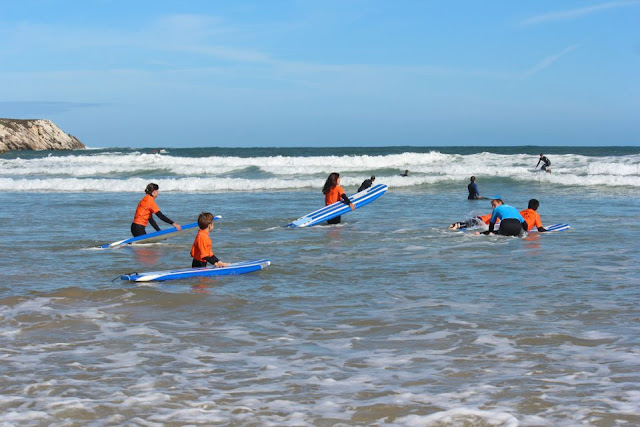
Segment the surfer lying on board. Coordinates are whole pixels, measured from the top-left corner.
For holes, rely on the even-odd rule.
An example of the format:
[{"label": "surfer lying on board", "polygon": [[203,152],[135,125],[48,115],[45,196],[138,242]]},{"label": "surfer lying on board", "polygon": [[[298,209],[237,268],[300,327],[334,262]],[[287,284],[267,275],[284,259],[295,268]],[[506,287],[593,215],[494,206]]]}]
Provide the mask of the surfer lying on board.
[{"label": "surfer lying on board", "polygon": [[154,214],[163,221],[174,226],[177,230],[181,230],[181,226],[170,219],[163,214],[155,202],[159,191],[159,186],[154,183],[149,183],[145,190],[146,195],[140,201],[137,207],[131,227],[131,232],[134,237],[146,234],[146,226],[149,222],[156,231],[160,231],[160,228],[155,221],[152,216]]},{"label": "surfer lying on board", "polygon": [[213,215],[208,212],[202,212],[198,218],[198,225],[200,229],[195,237],[190,253],[193,258],[192,267],[206,267],[208,261],[216,267],[226,267],[230,264],[221,261],[216,257],[212,249],[212,242],[209,233],[214,227],[214,222]]},{"label": "surfer lying on board", "polygon": [[[332,172],[328,177],[321,192],[325,195],[325,206],[330,205],[340,200],[349,205],[351,210],[355,210],[355,206],[346,195],[344,189],[340,185],[340,177],[338,173]],[[341,216],[338,216],[327,221],[328,224],[337,224],[341,222]]]}]

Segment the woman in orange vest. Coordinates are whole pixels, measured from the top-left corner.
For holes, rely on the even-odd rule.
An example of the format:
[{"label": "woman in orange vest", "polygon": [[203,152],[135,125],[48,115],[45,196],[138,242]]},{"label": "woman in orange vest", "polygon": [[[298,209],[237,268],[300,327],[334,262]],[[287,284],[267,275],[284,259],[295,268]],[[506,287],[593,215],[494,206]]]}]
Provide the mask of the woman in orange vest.
[{"label": "woman in orange vest", "polygon": [[[325,205],[330,205],[340,200],[349,205],[351,210],[355,210],[355,206],[346,195],[344,189],[340,185],[340,177],[338,173],[333,172],[328,177],[325,183],[322,191],[325,196]],[[327,221],[328,224],[337,224],[341,222],[341,216],[338,216]]]},{"label": "woman in orange vest", "polygon": [[131,232],[134,237],[146,234],[146,226],[149,222],[156,231],[160,231],[160,228],[152,216],[154,214],[163,221],[174,226],[177,230],[181,230],[181,226],[170,219],[163,214],[155,202],[155,200],[158,194],[159,186],[153,182],[147,185],[145,192],[146,194],[138,204],[131,227]]}]

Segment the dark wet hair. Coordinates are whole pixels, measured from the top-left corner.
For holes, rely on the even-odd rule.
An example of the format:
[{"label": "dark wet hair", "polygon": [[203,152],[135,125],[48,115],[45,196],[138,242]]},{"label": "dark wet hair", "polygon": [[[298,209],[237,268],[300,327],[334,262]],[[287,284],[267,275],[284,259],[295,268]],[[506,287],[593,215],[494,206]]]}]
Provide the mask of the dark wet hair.
[{"label": "dark wet hair", "polygon": [[471,176],[470,179],[472,182],[475,181],[476,177],[475,176]]},{"label": "dark wet hair", "polygon": [[375,176],[373,174],[370,178],[371,181],[374,181],[375,180]]},{"label": "dark wet hair", "polygon": [[530,209],[537,210],[539,206],[539,201],[536,199],[530,199],[528,203],[528,208]]},{"label": "dark wet hair", "polygon": [[323,187],[322,192],[322,193],[326,195],[331,189],[337,185],[337,182],[339,177],[339,173],[333,172],[328,177]]},{"label": "dark wet hair", "polygon": [[157,184],[153,183],[149,183],[146,187],[145,192],[146,194],[151,195],[154,191],[159,190],[159,186]]},{"label": "dark wet hair", "polygon": [[213,216],[211,213],[207,212],[202,212],[198,217],[198,224],[199,228],[203,230],[207,228],[209,225],[213,223]]}]

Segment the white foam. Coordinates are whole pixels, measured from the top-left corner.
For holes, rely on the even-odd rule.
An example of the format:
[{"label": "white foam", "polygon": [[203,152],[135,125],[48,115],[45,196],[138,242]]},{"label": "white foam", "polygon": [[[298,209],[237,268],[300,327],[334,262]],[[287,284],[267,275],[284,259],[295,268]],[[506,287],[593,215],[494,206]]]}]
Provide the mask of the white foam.
[{"label": "white foam", "polygon": [[[75,192],[140,192],[151,179],[161,185],[162,191],[183,192],[254,191],[320,188],[327,173],[340,171],[342,186],[357,186],[375,170],[378,181],[393,187],[409,187],[466,181],[470,173],[480,177],[499,177],[525,182],[535,181],[574,186],[621,186],[640,187],[640,155],[593,157],[569,154],[555,156],[551,174],[533,171],[537,157],[523,154],[509,155],[482,153],[467,155],[445,154],[437,152],[423,153],[408,152],[381,156],[280,156],[246,157],[227,156],[193,157],[131,153],[89,153],[67,156],[53,156],[31,159],[0,159],[0,191]],[[406,169],[410,170],[409,176],[403,178],[399,173]]]}]

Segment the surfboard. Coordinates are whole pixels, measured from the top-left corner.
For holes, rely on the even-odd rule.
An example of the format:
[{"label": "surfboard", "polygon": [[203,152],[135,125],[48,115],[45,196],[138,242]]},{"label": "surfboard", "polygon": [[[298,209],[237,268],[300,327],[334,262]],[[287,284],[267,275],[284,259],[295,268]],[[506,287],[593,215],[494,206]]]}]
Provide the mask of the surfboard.
[{"label": "surfboard", "polygon": [[[563,223],[558,223],[560,224],[555,224],[544,228],[549,232],[557,232],[564,231],[570,228],[571,228],[569,224]],[[533,228],[533,229],[529,231],[529,233],[533,232],[537,232],[537,228]]]},{"label": "surfboard", "polygon": [[[341,201],[339,201],[308,214],[288,224],[287,228],[297,228],[310,227],[347,213],[351,212],[351,208]],[[378,184],[371,187],[349,197],[351,201],[357,209],[370,203],[385,194],[389,186],[382,184]]]},{"label": "surfboard", "polygon": [[[111,248],[127,244],[142,244],[153,243],[167,239],[181,234],[193,228],[198,227],[198,222],[191,223],[181,226],[181,230],[178,230],[174,227],[147,234],[118,241],[111,243],[100,245],[99,248]],[[221,219],[221,215],[214,216],[214,221]]]},{"label": "surfboard", "polygon": [[160,281],[164,281],[197,277],[232,275],[244,274],[263,269],[270,265],[270,261],[265,259],[249,261],[233,263],[226,267],[207,267],[189,268],[161,271],[137,273],[137,272],[121,275],[121,280],[125,280],[139,282]]},{"label": "surfboard", "polygon": [[[559,223],[546,227],[547,232],[557,232],[564,231],[571,228],[569,224],[563,223]],[[456,230],[456,231],[460,230],[468,231],[472,231],[470,230],[476,231],[480,228],[486,230],[486,225],[485,227],[479,226],[474,226],[470,227],[464,227]],[[538,232],[537,228],[533,228],[529,233]],[[495,230],[499,230],[500,223],[496,223]]]}]

